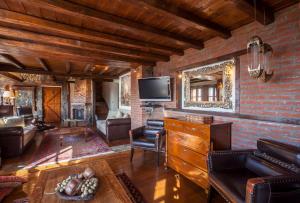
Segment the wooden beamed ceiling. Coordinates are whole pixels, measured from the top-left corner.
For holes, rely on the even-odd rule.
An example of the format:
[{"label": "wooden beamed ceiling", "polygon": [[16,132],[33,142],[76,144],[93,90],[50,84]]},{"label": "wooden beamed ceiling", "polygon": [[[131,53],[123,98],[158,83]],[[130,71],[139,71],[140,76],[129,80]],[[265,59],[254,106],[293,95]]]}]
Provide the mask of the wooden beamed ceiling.
[{"label": "wooden beamed ceiling", "polygon": [[0,5],[0,71],[25,72],[64,76],[83,77],[113,78],[140,65],[149,66],[154,66],[157,61],[168,61],[171,55],[183,55],[185,49],[192,48],[200,50],[204,48],[204,42],[214,37],[220,37],[226,39],[231,37],[231,30],[256,20],[263,25],[271,24],[274,20],[274,12],[296,3],[296,0],[277,0],[275,4],[272,0],[261,0],[254,4],[252,0],[216,0],[212,2],[193,0],[60,0],[1,0]]}]

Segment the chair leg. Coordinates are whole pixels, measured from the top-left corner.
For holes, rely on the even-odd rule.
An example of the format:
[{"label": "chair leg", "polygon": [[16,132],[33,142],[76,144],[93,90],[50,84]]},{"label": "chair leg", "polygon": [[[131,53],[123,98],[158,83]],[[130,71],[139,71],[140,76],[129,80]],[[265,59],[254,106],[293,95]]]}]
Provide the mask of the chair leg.
[{"label": "chair leg", "polygon": [[134,148],[131,148],[131,156],[130,160],[132,163],[134,152]]},{"label": "chair leg", "polygon": [[212,201],[214,188],[210,185],[208,189],[208,192],[207,203],[211,203]]},{"label": "chair leg", "polygon": [[157,152],[157,166],[159,166],[160,154],[161,153]]}]

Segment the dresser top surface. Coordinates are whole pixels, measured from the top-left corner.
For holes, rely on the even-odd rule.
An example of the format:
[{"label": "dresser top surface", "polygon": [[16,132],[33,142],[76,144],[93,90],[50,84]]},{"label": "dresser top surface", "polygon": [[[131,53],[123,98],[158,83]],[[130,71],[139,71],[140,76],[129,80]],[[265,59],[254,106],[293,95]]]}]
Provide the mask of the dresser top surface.
[{"label": "dresser top surface", "polygon": [[193,119],[189,119],[184,117],[164,117],[165,122],[166,120],[170,120],[170,121],[172,120],[185,122],[190,123],[197,124],[206,125],[210,125],[210,126],[214,125],[231,124],[233,123],[229,122],[226,122],[222,121],[214,120],[211,122],[205,122],[202,120]]}]

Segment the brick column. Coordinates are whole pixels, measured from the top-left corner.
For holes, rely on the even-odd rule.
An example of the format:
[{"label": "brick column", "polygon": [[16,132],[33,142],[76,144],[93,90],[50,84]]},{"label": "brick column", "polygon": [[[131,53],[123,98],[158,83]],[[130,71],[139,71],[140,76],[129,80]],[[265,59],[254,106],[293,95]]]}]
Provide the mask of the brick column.
[{"label": "brick column", "polygon": [[152,76],[152,72],[153,68],[151,67],[139,66],[138,68],[134,69],[131,70],[131,127],[132,129],[144,125],[144,121],[146,117],[146,115],[143,111],[142,107],[139,107],[143,104],[142,103],[139,98],[138,80],[139,78],[150,77]]}]

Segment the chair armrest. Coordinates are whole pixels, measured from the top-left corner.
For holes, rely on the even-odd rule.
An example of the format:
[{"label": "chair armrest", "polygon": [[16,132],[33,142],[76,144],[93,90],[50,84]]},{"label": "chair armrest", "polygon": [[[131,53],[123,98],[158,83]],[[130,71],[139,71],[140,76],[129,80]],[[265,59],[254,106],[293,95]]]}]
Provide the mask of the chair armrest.
[{"label": "chair armrest", "polygon": [[255,150],[232,150],[228,151],[213,151],[209,152],[208,157],[208,168],[209,172],[217,171],[221,171],[225,170],[232,169],[244,168],[248,155],[252,154]]},{"label": "chair armrest", "polygon": [[254,203],[263,202],[261,203],[267,202],[265,203],[271,202],[275,198],[277,202],[292,202],[293,200],[300,199],[300,176],[292,174],[290,175],[272,176],[266,177],[252,178],[247,181],[246,192],[246,203]]},{"label": "chair armrest", "polygon": [[131,119],[129,118],[118,118],[116,119],[107,119],[106,122],[106,126],[121,125],[130,125],[131,123]]},{"label": "chair armrest", "polygon": [[23,134],[23,127],[19,127],[19,126],[17,127],[1,127],[0,130],[0,137],[18,136],[22,136]]}]

